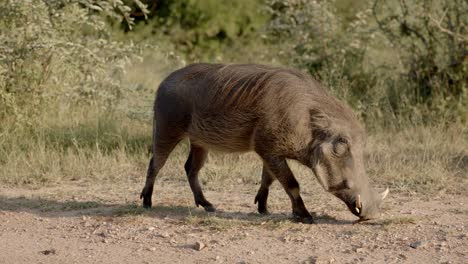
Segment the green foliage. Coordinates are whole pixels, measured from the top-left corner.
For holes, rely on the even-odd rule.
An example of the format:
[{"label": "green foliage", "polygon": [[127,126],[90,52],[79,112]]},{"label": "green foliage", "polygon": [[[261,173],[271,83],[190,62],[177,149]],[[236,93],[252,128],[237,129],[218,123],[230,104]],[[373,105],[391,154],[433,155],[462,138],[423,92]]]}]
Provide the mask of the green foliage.
[{"label": "green foliage", "polygon": [[[120,1],[69,0],[41,1],[24,0],[26,1],[1,1],[0,6],[0,46],[0,120],[10,119],[22,123],[31,123],[51,104],[59,103],[63,106],[74,104],[96,104],[98,101],[101,107],[112,107],[121,95],[121,77],[126,63],[138,54],[138,48],[131,44],[117,42],[113,40],[106,24],[106,17],[112,19],[129,17],[129,8]],[[128,24],[133,22],[128,18]]]},{"label": "green foliage", "polygon": [[151,38],[157,41],[167,40],[176,50],[184,55],[189,61],[200,60],[215,60],[217,56],[224,57],[227,47],[248,45],[250,49],[249,43],[254,43],[261,29],[267,21],[268,17],[264,11],[263,0],[244,0],[230,1],[208,0],[199,1],[195,0],[163,0],[158,2],[148,1],[149,9],[153,11],[148,15],[148,20],[141,20],[134,30],[129,33],[131,38]]},{"label": "green foliage", "polygon": [[392,4],[379,0],[374,0],[372,11],[380,31],[391,44],[392,48],[397,51],[395,55],[402,67],[401,75],[395,82],[396,86],[405,87],[412,104],[416,104],[421,108],[429,110],[432,118],[434,114],[442,115],[437,120],[466,122],[468,113],[466,109],[468,101],[467,93],[468,73],[468,64],[466,58],[467,53],[466,46],[468,39],[467,31],[468,17],[465,12],[468,8],[468,3],[462,0],[446,1],[413,1],[403,0]]},{"label": "green foliage", "polygon": [[283,62],[304,68],[317,77],[336,94],[350,103],[358,112],[368,125],[379,126],[436,122],[466,122],[468,114],[467,82],[466,43],[466,18],[463,14],[466,5],[465,1],[414,1],[404,0],[397,2],[374,0],[360,1],[361,11],[352,16],[339,15],[345,11],[335,8],[346,1],[270,0],[268,4],[272,18],[268,28],[268,40],[275,46],[280,48]]},{"label": "green foliage", "polygon": [[[263,62],[295,66],[307,70],[354,108],[370,127],[403,126],[408,124],[468,122],[468,79],[466,53],[467,1],[403,0],[397,2],[378,0],[337,0],[329,1],[287,0],[224,1],[210,0],[163,0],[159,1],[131,0],[31,0],[19,1],[7,0],[0,3],[0,121],[32,127],[51,113],[66,112],[68,108],[83,107],[99,115],[123,109],[126,115],[138,120],[150,120],[154,90],[162,77],[153,71],[166,73],[176,67],[171,61],[183,61],[240,62]],[[111,24],[125,25],[126,29],[134,28],[125,35]],[[171,51],[166,55],[152,43],[157,43]],[[128,67],[129,63],[137,61],[145,56],[144,63]],[[14,126],[2,126],[0,133],[7,127],[14,130]]]}]

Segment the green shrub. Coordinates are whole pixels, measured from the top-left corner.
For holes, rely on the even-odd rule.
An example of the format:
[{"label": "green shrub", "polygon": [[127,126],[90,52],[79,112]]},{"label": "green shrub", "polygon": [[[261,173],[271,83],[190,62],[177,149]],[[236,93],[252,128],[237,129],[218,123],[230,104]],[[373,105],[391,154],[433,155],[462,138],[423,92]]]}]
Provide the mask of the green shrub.
[{"label": "green shrub", "polygon": [[133,13],[139,23],[125,36],[136,40],[149,39],[170,45],[188,61],[196,61],[200,60],[209,61],[221,60],[225,62],[226,59],[235,60],[241,60],[245,53],[249,53],[248,49],[254,49],[258,39],[261,31],[268,19],[264,6],[263,0],[244,0],[230,1],[208,0],[165,0],[161,1],[148,1],[148,9],[152,11],[148,16],[147,20],[137,12]]},{"label": "green shrub", "polygon": [[466,45],[466,19],[463,15],[466,5],[466,1],[413,1],[405,0],[397,2],[375,0],[359,1],[361,11],[352,16],[345,16],[336,8],[341,1],[274,0],[267,2],[272,17],[268,29],[268,39],[272,45],[279,47],[283,62],[304,68],[319,79],[337,95],[350,103],[370,127],[375,127],[446,122],[466,122],[468,114],[467,80]]},{"label": "green shrub", "polygon": [[127,18],[127,23],[132,23],[129,14],[130,9],[120,1],[89,0],[83,1],[72,0],[38,1],[26,0],[0,2],[0,78],[0,121],[8,119],[19,124],[31,124],[46,109],[52,105],[59,104],[63,107],[79,104],[89,105],[94,104],[104,108],[112,107],[122,94],[121,80],[125,65],[139,54],[139,48],[132,44],[114,41],[105,20]]}]

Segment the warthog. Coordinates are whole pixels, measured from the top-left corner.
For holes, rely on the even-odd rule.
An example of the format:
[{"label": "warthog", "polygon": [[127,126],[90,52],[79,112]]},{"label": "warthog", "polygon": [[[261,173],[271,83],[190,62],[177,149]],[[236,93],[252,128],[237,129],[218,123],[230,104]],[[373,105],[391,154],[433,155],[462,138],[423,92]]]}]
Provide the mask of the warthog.
[{"label": "warthog", "polygon": [[151,200],[155,179],[170,153],[181,139],[189,137],[190,143],[190,153],[185,164],[185,170],[197,206],[202,205],[206,211],[212,212],[216,209],[204,196],[198,178],[198,174],[204,163],[209,149],[230,152],[255,151],[263,160],[263,169],[260,188],[255,198],[260,214],[268,213],[267,200],[270,186],[276,178],[281,183],[291,200],[294,218],[306,223],[312,223],[313,219],[304,204],[300,194],[299,184],[287,164],[286,159],[294,159],[312,169],[323,188],[345,202],[351,212],[362,219],[368,219],[377,217],[379,205],[388,193],[388,189],[380,194],[371,188],[365,171],[363,159],[363,148],[365,144],[365,132],[350,108],[329,94],[320,84],[304,73],[291,69],[250,64],[245,65],[193,64],[171,73],[159,86],[154,107],[154,118],[152,156],[148,168],[146,182],[141,194],[144,207],[149,208],[152,204]]}]

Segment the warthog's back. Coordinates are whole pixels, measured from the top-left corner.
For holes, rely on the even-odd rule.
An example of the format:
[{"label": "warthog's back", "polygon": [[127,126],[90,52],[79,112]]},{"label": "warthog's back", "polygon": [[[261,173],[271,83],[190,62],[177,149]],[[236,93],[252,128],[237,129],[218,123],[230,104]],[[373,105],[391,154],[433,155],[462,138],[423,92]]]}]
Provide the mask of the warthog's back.
[{"label": "warthog's back", "polygon": [[[302,103],[310,92],[311,79],[299,72],[290,69],[269,67],[258,65],[231,65],[209,64],[194,64],[177,71],[170,75],[161,85],[158,92],[156,104],[156,118],[162,118],[181,123],[192,143],[224,151],[247,151],[252,149],[256,130],[260,125],[264,129],[277,129],[283,122],[294,123],[299,122],[300,117],[305,111],[302,107]],[[315,92],[324,93],[318,85]],[[180,115],[186,117],[181,119]]]}]

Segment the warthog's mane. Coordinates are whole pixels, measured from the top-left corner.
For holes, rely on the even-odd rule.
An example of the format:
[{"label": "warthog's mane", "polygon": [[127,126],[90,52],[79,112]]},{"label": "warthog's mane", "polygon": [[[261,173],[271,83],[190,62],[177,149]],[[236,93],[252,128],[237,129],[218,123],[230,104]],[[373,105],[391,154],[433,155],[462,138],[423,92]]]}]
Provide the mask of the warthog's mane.
[{"label": "warthog's mane", "polygon": [[[238,109],[250,109],[254,112],[259,111],[271,112],[280,111],[286,111],[284,115],[297,113],[298,114],[306,112],[311,115],[311,126],[316,128],[334,130],[329,124],[333,124],[339,131],[345,127],[363,131],[354,113],[351,108],[333,96],[322,86],[308,74],[295,69],[255,64],[202,64],[193,65],[184,75],[183,80],[188,81],[196,79],[203,80],[203,85],[206,89],[201,90],[202,94],[194,94],[194,96],[203,97],[202,101],[211,103],[206,109],[234,112]],[[341,129],[336,126],[343,126]]]},{"label": "warthog's mane", "polygon": [[[297,107],[309,107],[312,113],[316,113],[328,119],[332,124],[340,121],[351,122],[359,126],[354,113],[348,106],[334,97],[321,85],[308,74],[295,69],[252,64],[229,64],[227,65],[217,65],[216,69],[212,72],[214,79],[213,86],[220,86],[224,88],[216,90],[218,92],[212,95],[221,100],[212,100],[222,102],[226,105],[238,105],[242,104],[253,105],[257,100],[259,96],[268,96],[262,100],[271,100],[278,104],[278,101],[268,97],[280,98],[279,103],[285,105],[287,109],[297,109]],[[275,93],[265,93],[266,89],[275,91]],[[326,126],[326,124],[322,123],[315,126]],[[315,122],[318,118],[313,118],[311,121]]]}]

